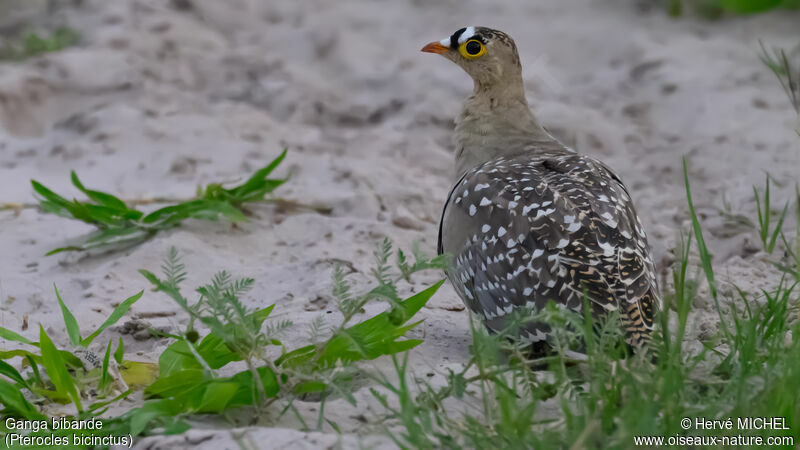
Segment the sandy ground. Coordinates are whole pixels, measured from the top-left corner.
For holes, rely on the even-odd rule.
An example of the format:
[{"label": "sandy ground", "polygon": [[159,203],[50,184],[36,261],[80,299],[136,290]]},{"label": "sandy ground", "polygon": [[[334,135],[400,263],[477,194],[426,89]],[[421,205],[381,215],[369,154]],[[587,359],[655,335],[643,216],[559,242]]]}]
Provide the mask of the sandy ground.
[{"label": "sandy ground", "polygon": [[[365,283],[375,244],[385,236],[406,249],[417,240],[428,253],[434,253],[438,217],[452,177],[452,121],[472,86],[467,76],[446,60],[418,51],[426,42],[443,38],[464,25],[487,25],[512,34],[520,49],[530,102],[541,122],[580,151],[599,157],[617,170],[630,189],[651,241],[660,271],[668,270],[677,233],[688,225],[680,167],[681,156],[688,155],[697,204],[724,291],[732,280],[749,292],[775,282],[754,231],[727,225],[719,211],[724,197],[734,210],[755,218],[751,185],[763,185],[765,171],[781,184],[772,197],[787,200],[800,170],[793,111],[773,76],[757,59],[758,40],[782,46],[796,45],[798,14],[781,13],[709,23],[690,19],[672,20],[657,8],[649,12],[628,1],[561,0],[484,2],[473,0],[389,1],[123,0],[87,0],[44,15],[39,2],[0,0],[0,31],[9,31],[20,18],[34,24],[67,24],[83,33],[80,46],[20,63],[0,63],[0,202],[33,202],[29,179],[37,179],[57,191],[78,195],[69,184],[69,169],[77,170],[85,184],[129,198],[189,197],[200,183],[240,179],[288,147],[290,153],[282,169],[293,177],[279,192],[280,196],[332,206],[332,215],[278,211],[268,206],[256,206],[253,220],[235,229],[226,223],[190,223],[131,250],[107,255],[43,255],[91,228],[32,209],[0,212],[0,324],[34,339],[39,322],[62,344],[68,343],[51,286],[55,283],[85,330],[99,326],[117,302],[149,286],[136,269],[156,269],[170,245],[183,251],[191,288],[222,268],[258,280],[247,301],[255,307],[276,303],[276,315],[298,324],[284,341],[301,343],[309,322],[320,314],[333,319],[329,275],[336,260],[352,264],[358,282]],[[302,434],[295,419],[283,417],[274,428],[256,427],[229,432],[223,425],[203,424],[185,436],[139,439],[140,448],[234,447],[237,436],[253,445],[270,441],[270,448],[392,447],[385,438],[354,435],[375,432],[376,409],[362,388],[359,409],[337,400],[327,409],[347,434],[341,440],[327,425],[322,433]],[[414,333],[427,339],[412,355],[415,374],[434,378],[468,358],[469,330],[467,314],[448,285],[420,312],[425,321]],[[148,292],[122,321],[144,320],[156,328],[179,329],[185,319],[164,296]],[[169,341],[124,336],[130,359],[153,360]],[[709,302],[699,301],[689,343],[699,347],[697,336],[714,330],[716,313]],[[434,273],[416,275],[404,292],[416,292],[441,276]],[[300,408],[315,418],[316,403]],[[119,328],[105,334],[116,340]],[[21,330],[25,315],[32,326]]]}]

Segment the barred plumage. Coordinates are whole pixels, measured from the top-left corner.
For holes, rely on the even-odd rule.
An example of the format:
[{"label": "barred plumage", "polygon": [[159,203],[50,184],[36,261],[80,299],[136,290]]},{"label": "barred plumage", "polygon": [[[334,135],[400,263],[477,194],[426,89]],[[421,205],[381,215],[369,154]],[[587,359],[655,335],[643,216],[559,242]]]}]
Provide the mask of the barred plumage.
[{"label": "barred plumage", "polygon": [[[598,317],[612,310],[618,310],[630,345],[639,345],[649,340],[660,301],[647,239],[628,192],[618,176],[600,161],[576,153],[561,144],[540,127],[530,112],[524,97],[516,45],[505,33],[480,27],[470,27],[458,31],[448,40],[430,44],[423,50],[443,54],[466,70],[475,80],[475,93],[467,101],[456,127],[458,145],[457,166],[460,177],[450,192],[443,213],[439,234],[439,251],[453,255],[455,261],[447,276],[470,310],[482,317],[489,330],[498,331],[504,327],[511,312],[523,307],[540,308],[551,300],[575,311],[583,311],[585,293],[591,303],[593,316]],[[458,50],[476,35],[487,48],[485,59],[471,59]],[[548,324],[536,322],[521,332],[521,338],[533,342],[546,340],[550,329]]]}]

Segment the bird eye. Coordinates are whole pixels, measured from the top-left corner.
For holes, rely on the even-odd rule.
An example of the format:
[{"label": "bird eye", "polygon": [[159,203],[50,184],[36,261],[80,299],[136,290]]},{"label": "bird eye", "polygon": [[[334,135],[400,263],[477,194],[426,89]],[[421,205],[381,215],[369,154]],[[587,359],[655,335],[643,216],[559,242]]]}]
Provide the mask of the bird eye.
[{"label": "bird eye", "polygon": [[481,56],[486,53],[486,48],[483,43],[478,40],[474,39],[470,39],[465,43],[461,45],[459,49],[461,55],[465,58],[469,59],[473,59]]}]

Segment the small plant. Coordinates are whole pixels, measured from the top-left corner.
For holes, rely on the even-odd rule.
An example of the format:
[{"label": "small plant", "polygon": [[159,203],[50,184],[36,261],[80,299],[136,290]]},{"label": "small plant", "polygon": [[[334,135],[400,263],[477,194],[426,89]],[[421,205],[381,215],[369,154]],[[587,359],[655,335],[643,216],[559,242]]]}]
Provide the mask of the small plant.
[{"label": "small plant", "polygon": [[[774,48],[769,52],[761,42],[761,58],[763,63],[775,74],[788,97],[797,114],[797,122],[796,131],[800,136],[800,63],[788,56],[786,50]],[[785,249],[785,257],[782,261],[773,263],[781,271],[793,277],[796,281],[800,283],[800,189],[796,183],[795,191],[796,230],[794,240],[794,245],[787,239],[782,230],[778,231]],[[781,214],[781,219],[777,229],[781,228],[782,220],[786,212],[786,207]],[[765,199],[765,208],[768,208],[767,202]],[[763,215],[759,207],[759,216]],[[771,240],[775,240],[774,235]]]},{"label": "small plant", "polygon": [[[108,343],[103,361],[87,348],[103,331],[117,322],[141,296],[141,292],[121,302],[95,331],[83,339],[76,319],[67,307],[56,288],[55,294],[61,309],[66,330],[72,346],[71,350],[58,349],[41,326],[38,343],[5,328],[0,328],[0,336],[3,340],[22,344],[35,350],[16,349],[0,351],[0,375],[4,375],[7,379],[0,378],[0,401],[4,406],[3,414],[37,421],[44,416],[29,401],[40,402],[51,401],[74,404],[79,415],[100,413],[109,402],[99,401],[85,408],[82,402],[87,399],[103,399],[113,392],[112,386],[116,384],[124,386],[150,383],[154,377],[146,377],[151,364],[123,360],[122,340],[113,355],[114,363],[110,361],[112,342]],[[19,356],[30,370],[26,377],[5,361]],[[124,389],[114,400],[120,400],[130,393],[131,389]],[[30,396],[22,396],[24,390]]]},{"label": "small plant", "polygon": [[770,178],[767,174],[763,199],[754,185],[753,190],[756,202],[758,217],[758,230],[764,249],[767,253],[772,254],[778,241],[779,234],[782,232],[782,227],[790,204],[787,201],[777,218],[774,230],[770,230],[771,224],[772,214],[770,196]]},{"label": "small plant", "polygon": [[[440,282],[405,300],[399,298],[385,263],[391,253],[391,245],[385,240],[376,253],[378,268],[373,272],[379,285],[361,295],[353,295],[340,269],[334,269],[334,294],[338,297],[343,320],[332,329],[329,338],[288,352],[279,337],[282,330],[292,326],[290,321],[276,321],[263,326],[275,306],[251,311],[238,298],[252,286],[253,279],[232,279],[226,271],[214,276],[212,282],[197,289],[198,300],[192,303],[180,293],[179,285],[186,275],[175,250],[171,250],[162,268],[166,277],[162,280],[146,270],[141,272],[156,288],[174,300],[191,317],[186,329],[159,357],[159,379],[145,390],[146,395],[169,406],[164,411],[180,410],[184,413],[217,413],[243,407],[254,408],[257,413],[279,399],[287,401],[284,411],[291,409],[294,397],[317,392],[324,396],[337,394],[352,398],[343,386],[354,369],[352,363],[409,350],[422,341],[414,339],[400,339],[420,322],[407,323],[440,286]],[[391,305],[390,310],[353,325],[349,324],[366,303],[376,299],[386,301]],[[218,371],[234,362],[243,362],[247,369],[230,376],[221,376]],[[436,260],[417,260],[417,267],[442,267]],[[196,325],[201,325],[210,331],[202,340]],[[313,323],[317,335],[322,325]]]},{"label": "small plant", "polygon": [[776,48],[768,50],[761,42],[761,60],[776,76],[787,95],[795,111],[800,115],[800,66],[796,62],[791,60],[784,49]]},{"label": "small plant", "polygon": [[[406,299],[398,297],[396,282],[426,268],[443,268],[444,257],[429,259],[416,250],[413,264],[399,251],[397,272],[387,264],[393,252],[387,239],[376,250],[377,268],[372,272],[378,285],[356,295],[340,269],[334,270],[334,291],[343,317],[334,327],[317,320],[311,325],[315,341],[290,351],[280,339],[281,332],[294,325],[288,320],[268,321],[275,305],[257,309],[249,308],[240,298],[254,285],[251,278],[235,279],[225,271],[217,273],[210,282],[197,288],[197,300],[191,301],[180,291],[187,274],[175,248],[170,250],[162,266],[162,278],[146,270],[140,271],[154,287],[177,303],[189,318],[186,329],[179,334],[166,336],[176,340],[159,356],[158,366],[122,360],[122,340],[113,354],[109,342],[103,358],[94,357],[97,368],[84,373],[85,349],[103,330],[117,321],[143,293],[138,294],[121,303],[95,332],[83,338],[76,319],[57,294],[70,341],[77,351],[58,350],[42,328],[39,342],[32,342],[10,330],[0,328],[0,338],[40,348],[41,355],[23,350],[0,351],[0,396],[6,416],[35,420],[46,419],[45,415],[20,392],[26,390],[40,395],[43,400],[74,404],[79,418],[93,418],[132,392],[130,388],[115,397],[84,407],[85,392],[95,390],[108,397],[114,380],[114,363],[118,362],[124,382],[144,389],[145,403],[116,418],[104,420],[102,431],[85,431],[86,436],[137,436],[144,433],[181,433],[190,427],[184,418],[193,414],[224,414],[232,421],[250,422],[276,401],[282,402],[281,415],[291,410],[300,416],[293,404],[296,398],[309,395],[322,396],[318,424],[323,424],[325,398],[338,395],[355,402],[347,386],[357,369],[354,363],[406,351],[422,342],[418,339],[406,339],[405,334],[421,322],[409,322],[441,285],[442,281]],[[389,303],[389,310],[354,324],[366,303],[375,300]],[[31,375],[24,377],[4,360],[20,356],[31,366]],[[47,379],[41,373],[39,366],[44,367]],[[44,435],[52,434],[52,430],[38,432]]]},{"label": "small plant", "polygon": [[85,237],[77,244],[53,249],[48,255],[66,251],[78,251],[101,248],[115,248],[139,244],[151,238],[158,232],[178,226],[183,220],[191,218],[209,220],[216,220],[220,215],[234,222],[246,221],[244,204],[264,201],[266,196],[288,179],[268,179],[269,174],[284,160],[285,151],[269,164],[255,172],[248,180],[238,186],[226,188],[219,184],[211,184],[198,192],[197,198],[160,208],[148,214],[129,206],[123,201],[111,194],[85,188],[75,172],[71,172],[71,179],[74,186],[89,198],[88,202],[75,200],[70,201],[32,179],[33,188],[40,197],[40,207],[45,212],[81,221],[94,226],[98,229]]},{"label": "small plant", "polygon": [[52,52],[56,52],[75,45],[80,41],[80,34],[71,28],[61,27],[54,30],[49,36],[41,35],[32,31],[25,31],[20,38],[15,40],[9,40],[0,46],[0,60],[20,60],[25,59],[45,53]]}]

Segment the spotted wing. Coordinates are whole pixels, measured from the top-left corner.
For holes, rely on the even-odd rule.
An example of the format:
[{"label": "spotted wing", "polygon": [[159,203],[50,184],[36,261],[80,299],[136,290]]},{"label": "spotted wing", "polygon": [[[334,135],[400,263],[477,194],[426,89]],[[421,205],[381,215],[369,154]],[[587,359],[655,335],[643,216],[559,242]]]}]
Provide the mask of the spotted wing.
[{"label": "spotted wing", "polygon": [[[497,331],[505,326],[505,315],[520,307],[541,308],[550,300],[576,311],[582,310],[584,290],[592,303],[593,315],[619,309],[631,343],[637,343],[649,336],[657,304],[657,293],[654,271],[645,236],[628,194],[619,179],[606,167],[593,159],[570,152],[532,157],[528,155],[493,160],[466,174],[454,187],[443,214],[441,237],[441,249],[454,255],[454,268],[448,275],[459,294],[473,311],[483,316],[488,327]],[[544,339],[549,329],[544,323],[529,328],[527,338],[536,341]]]}]

